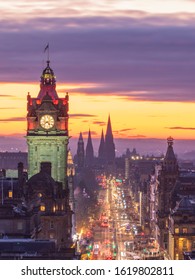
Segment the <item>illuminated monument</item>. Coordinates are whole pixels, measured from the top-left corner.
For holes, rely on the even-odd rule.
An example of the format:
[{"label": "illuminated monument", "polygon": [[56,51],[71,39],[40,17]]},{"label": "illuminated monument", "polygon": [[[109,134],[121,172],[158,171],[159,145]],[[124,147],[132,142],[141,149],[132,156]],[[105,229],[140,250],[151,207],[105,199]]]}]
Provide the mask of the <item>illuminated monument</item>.
[{"label": "illuminated monument", "polygon": [[47,66],[43,71],[41,77],[40,90],[38,96],[32,99],[29,93],[27,97],[27,108],[28,112],[27,117],[27,130],[28,158],[28,172],[29,178],[39,172],[40,170],[41,163],[51,163],[51,175],[54,180],[62,183],[64,189],[66,186],[66,181],[67,159],[68,149],[67,149],[69,137],[68,134],[68,94],[63,98],[59,98],[56,89],[56,81],[54,73],[50,66],[50,60],[47,61]]},{"label": "illuminated monument", "polygon": [[[34,200],[39,208],[39,212],[38,216],[40,220],[41,230],[37,229],[36,238],[40,238],[44,240],[49,239],[55,239],[58,248],[70,248],[72,241],[72,235],[73,231],[72,224],[72,211],[70,207],[70,189],[68,185],[67,165],[68,161],[68,143],[69,139],[68,132],[68,94],[63,98],[59,98],[56,89],[56,81],[54,73],[50,66],[50,62],[47,60],[47,66],[43,71],[41,77],[40,90],[37,98],[32,98],[28,93],[27,100],[28,102],[27,107],[27,130],[28,158],[28,180],[25,187],[25,198],[28,205]],[[73,190],[71,188],[71,195]]]}]

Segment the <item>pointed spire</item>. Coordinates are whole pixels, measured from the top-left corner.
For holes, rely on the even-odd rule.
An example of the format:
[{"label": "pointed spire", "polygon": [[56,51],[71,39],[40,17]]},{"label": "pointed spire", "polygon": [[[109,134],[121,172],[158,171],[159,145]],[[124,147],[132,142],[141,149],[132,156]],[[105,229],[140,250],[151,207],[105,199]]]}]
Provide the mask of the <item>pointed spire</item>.
[{"label": "pointed spire", "polygon": [[107,129],[105,137],[105,147],[106,159],[107,163],[111,163],[110,164],[114,163],[115,157],[115,145],[114,145],[112,129],[111,122],[110,114],[109,114],[107,126]]},{"label": "pointed spire", "polygon": [[105,143],[103,129],[102,130],[100,144],[98,152],[98,156],[99,160],[104,160],[105,158]]},{"label": "pointed spire", "polygon": [[166,154],[165,159],[166,161],[170,161],[171,160],[175,161],[176,159],[173,149],[173,140],[175,140],[171,137],[168,137],[167,140],[168,145]]},{"label": "pointed spire", "polygon": [[83,142],[83,139],[81,131],[79,137],[79,142]]},{"label": "pointed spire", "polygon": [[174,152],[173,147],[173,141],[174,139],[172,137],[168,137],[167,140],[168,145],[167,150],[163,163],[163,169],[168,172],[176,172],[178,170],[178,166],[177,159]]},{"label": "pointed spire", "polygon": [[112,129],[111,125],[110,114],[109,114],[107,126],[106,135],[107,135],[111,136],[112,134]]},{"label": "pointed spire", "polygon": [[91,132],[89,128],[88,139],[86,149],[86,165],[88,166],[92,166],[94,162],[94,152],[92,142],[91,136]]}]

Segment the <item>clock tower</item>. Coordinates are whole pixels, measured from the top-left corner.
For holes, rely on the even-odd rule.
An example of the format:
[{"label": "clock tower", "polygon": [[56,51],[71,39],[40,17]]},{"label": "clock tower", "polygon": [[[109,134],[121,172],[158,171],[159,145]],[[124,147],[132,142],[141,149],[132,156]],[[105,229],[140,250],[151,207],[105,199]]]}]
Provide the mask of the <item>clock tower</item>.
[{"label": "clock tower", "polygon": [[29,178],[40,171],[41,164],[44,163],[51,165],[51,175],[55,181],[61,182],[64,188],[66,188],[66,180],[68,145],[69,136],[68,135],[68,94],[63,98],[59,98],[56,89],[56,78],[53,71],[50,67],[50,61],[47,61],[47,66],[43,71],[41,77],[39,94],[36,98],[32,98],[28,92],[27,99],[27,136],[26,136],[28,148],[28,172]]}]

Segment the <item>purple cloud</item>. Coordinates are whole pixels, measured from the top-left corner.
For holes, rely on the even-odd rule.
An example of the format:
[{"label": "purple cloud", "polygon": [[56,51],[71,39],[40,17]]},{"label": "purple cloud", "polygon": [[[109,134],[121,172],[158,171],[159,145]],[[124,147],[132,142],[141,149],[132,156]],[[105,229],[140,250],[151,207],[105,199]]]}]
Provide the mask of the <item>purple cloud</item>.
[{"label": "purple cloud", "polygon": [[9,97],[14,97],[16,96],[5,94],[0,94],[0,98]]},{"label": "purple cloud", "polygon": [[[96,88],[64,89],[70,93],[79,92],[89,95],[115,95],[129,100],[166,101],[195,102],[194,89],[194,76],[195,70],[194,57],[195,31],[193,27],[195,20],[193,14],[186,20],[182,20],[179,15],[155,16],[146,14],[135,17],[129,14],[129,17],[125,16],[80,17],[62,18],[38,18],[22,23],[3,21],[0,29],[1,43],[0,48],[1,72],[0,81],[5,82],[15,81],[20,82],[39,82],[42,70],[45,65],[42,61],[45,57],[43,51],[46,42],[50,42],[50,53],[51,65],[57,77],[57,83],[83,84],[88,83],[97,84]],[[48,26],[48,30],[41,30],[40,26]],[[165,22],[159,25],[159,20]]]},{"label": "purple cloud", "polygon": [[129,136],[128,134],[128,138],[146,138],[148,136],[142,135],[138,135],[140,134],[136,135],[131,135]]},{"label": "purple cloud", "polygon": [[81,114],[83,113],[79,114],[69,114],[69,117],[74,118],[79,118],[88,117],[86,118],[93,117],[97,117],[97,115],[85,114]]},{"label": "purple cloud", "polygon": [[26,118],[24,117],[11,117],[13,118],[0,119],[0,122],[21,122],[26,121]]},{"label": "purple cloud", "polygon": [[105,126],[106,124],[106,122],[98,121],[94,121],[93,124],[96,124],[101,126]]},{"label": "purple cloud", "polygon": [[17,109],[17,107],[0,107],[0,110],[12,110]]},{"label": "purple cloud", "polygon": [[195,127],[181,127],[177,126],[179,127],[166,127],[167,129],[176,130],[195,130]]},{"label": "purple cloud", "polygon": [[135,128],[128,128],[119,130],[121,132],[130,131],[131,130],[135,130]]}]

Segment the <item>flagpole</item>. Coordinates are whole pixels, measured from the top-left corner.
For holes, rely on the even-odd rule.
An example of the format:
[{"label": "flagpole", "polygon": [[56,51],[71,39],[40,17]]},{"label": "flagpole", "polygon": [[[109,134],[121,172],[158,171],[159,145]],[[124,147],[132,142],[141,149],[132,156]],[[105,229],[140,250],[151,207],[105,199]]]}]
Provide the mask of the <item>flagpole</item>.
[{"label": "flagpole", "polygon": [[49,42],[44,49],[44,54],[47,50],[47,61],[49,61]]},{"label": "flagpole", "polygon": [[49,44],[48,42],[48,46],[47,51],[48,49],[47,53],[48,57],[47,56],[48,59],[47,60],[49,61]]}]

